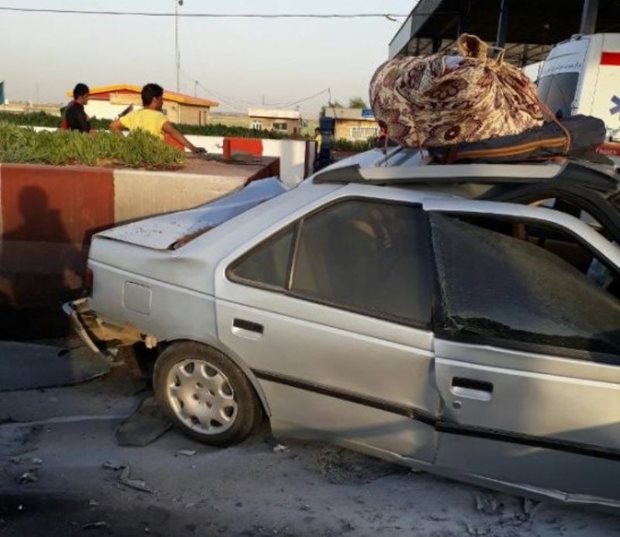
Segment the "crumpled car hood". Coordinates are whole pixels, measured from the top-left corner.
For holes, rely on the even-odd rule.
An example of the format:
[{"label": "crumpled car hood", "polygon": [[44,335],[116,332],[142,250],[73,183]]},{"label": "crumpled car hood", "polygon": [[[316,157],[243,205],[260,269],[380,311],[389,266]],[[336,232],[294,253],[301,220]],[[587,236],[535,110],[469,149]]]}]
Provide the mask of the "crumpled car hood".
[{"label": "crumpled car hood", "polygon": [[288,189],[278,178],[269,178],[253,182],[239,190],[196,208],[148,218],[106,230],[97,234],[98,237],[134,244],[148,248],[161,250],[175,249],[183,245],[212,228],[240,214],[261,203],[284,193]]}]

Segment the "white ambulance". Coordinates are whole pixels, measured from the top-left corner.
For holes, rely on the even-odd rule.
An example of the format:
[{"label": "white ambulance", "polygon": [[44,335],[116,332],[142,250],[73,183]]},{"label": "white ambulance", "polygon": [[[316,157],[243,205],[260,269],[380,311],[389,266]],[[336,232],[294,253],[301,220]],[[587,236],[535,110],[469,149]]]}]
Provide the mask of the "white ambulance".
[{"label": "white ambulance", "polygon": [[538,72],[538,93],[541,98],[558,117],[567,117],[571,115],[581,114],[594,116],[604,120],[607,130],[607,139],[605,144],[599,148],[599,152],[620,158],[620,33],[608,33],[608,34],[578,35],[553,47]]}]

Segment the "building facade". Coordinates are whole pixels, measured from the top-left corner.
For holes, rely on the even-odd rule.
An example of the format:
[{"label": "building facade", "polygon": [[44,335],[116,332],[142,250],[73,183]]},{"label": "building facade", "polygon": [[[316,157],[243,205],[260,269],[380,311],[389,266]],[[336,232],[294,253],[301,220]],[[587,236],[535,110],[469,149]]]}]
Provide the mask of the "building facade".
[{"label": "building facade", "polygon": [[248,110],[248,114],[249,122],[248,127],[256,130],[270,130],[291,136],[300,135],[303,124],[300,111],[294,110],[281,110],[273,109],[253,108]]},{"label": "building facade", "polygon": [[342,139],[350,141],[365,141],[369,138],[378,136],[379,132],[379,127],[372,111],[368,109],[328,107],[325,110],[325,117],[334,118],[334,138],[337,140]]},{"label": "building facade", "polygon": [[[140,93],[142,88],[136,85],[122,84],[90,88],[90,96],[86,111],[89,116],[101,119],[115,119],[130,106],[138,109],[142,106]],[[180,93],[165,91],[163,111],[172,122],[193,125],[207,125],[209,112],[211,108],[218,106],[217,102]],[[72,92],[67,92],[68,96],[72,96]]]}]

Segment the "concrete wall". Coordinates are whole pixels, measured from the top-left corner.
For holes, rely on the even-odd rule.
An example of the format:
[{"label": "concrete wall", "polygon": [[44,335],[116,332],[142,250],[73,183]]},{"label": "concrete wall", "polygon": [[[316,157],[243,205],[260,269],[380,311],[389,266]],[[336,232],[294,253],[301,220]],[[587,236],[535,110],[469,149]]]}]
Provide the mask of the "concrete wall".
[{"label": "concrete wall", "polygon": [[66,322],[60,310],[62,302],[78,296],[82,287],[89,243],[93,234],[118,223],[150,215],[197,206],[243,185],[248,178],[246,174],[227,177],[168,172],[154,172],[70,166],[62,167],[37,165],[0,164],[0,338],[49,337],[63,332]]},{"label": "concrete wall", "polygon": [[107,101],[90,100],[88,104],[84,107],[86,112],[89,117],[95,117],[99,119],[107,119],[111,120],[115,119],[121,112],[127,108],[128,104],[122,104],[118,103],[114,104]]},{"label": "concrete wall", "polygon": [[298,184],[312,173],[312,166],[314,162],[314,141],[298,140],[281,140],[263,139],[263,156],[278,157],[280,160],[281,180],[287,184],[292,185]]},{"label": "concrete wall", "polygon": [[[280,177],[283,182],[289,185],[297,185],[312,173],[312,168],[314,161],[314,141],[302,140],[282,140],[262,139],[263,150],[262,155],[268,157],[275,157],[280,159]],[[217,137],[194,135],[188,135],[187,138],[195,145],[205,148],[209,153],[218,154],[222,154],[224,137]]]},{"label": "concrete wall", "polygon": [[[280,140],[262,139],[263,149],[263,156],[280,158],[280,179],[288,185],[297,185],[312,173],[314,158],[314,140]],[[224,137],[216,136],[186,135],[194,145],[205,148],[210,154],[222,155]],[[44,130],[51,131],[56,129],[44,127],[34,127],[38,131]]]},{"label": "concrete wall", "polygon": [[[140,96],[131,96],[123,95],[123,99],[116,99],[111,101],[95,100],[90,100],[85,109],[87,115],[101,119],[107,119],[112,120],[117,118],[119,114],[131,104],[133,104],[136,110],[142,108]],[[175,102],[165,101],[163,108],[170,121],[174,123],[183,123],[193,125],[201,125],[205,124],[205,117],[200,114],[205,111],[208,117],[209,107],[199,107],[183,105]]]}]

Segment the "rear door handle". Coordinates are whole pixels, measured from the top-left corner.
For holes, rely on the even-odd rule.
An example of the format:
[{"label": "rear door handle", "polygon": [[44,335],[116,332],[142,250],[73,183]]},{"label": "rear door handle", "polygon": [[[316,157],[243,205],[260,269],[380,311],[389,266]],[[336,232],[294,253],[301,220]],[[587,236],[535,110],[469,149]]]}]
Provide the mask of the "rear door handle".
[{"label": "rear door handle", "polygon": [[465,398],[481,401],[491,401],[493,390],[493,384],[487,381],[482,381],[475,379],[460,377],[453,377],[450,390],[453,395]]},{"label": "rear door handle", "polygon": [[249,337],[252,339],[257,339],[263,336],[264,330],[264,326],[258,323],[244,319],[234,318],[233,323],[232,332],[237,335],[245,337]]}]

